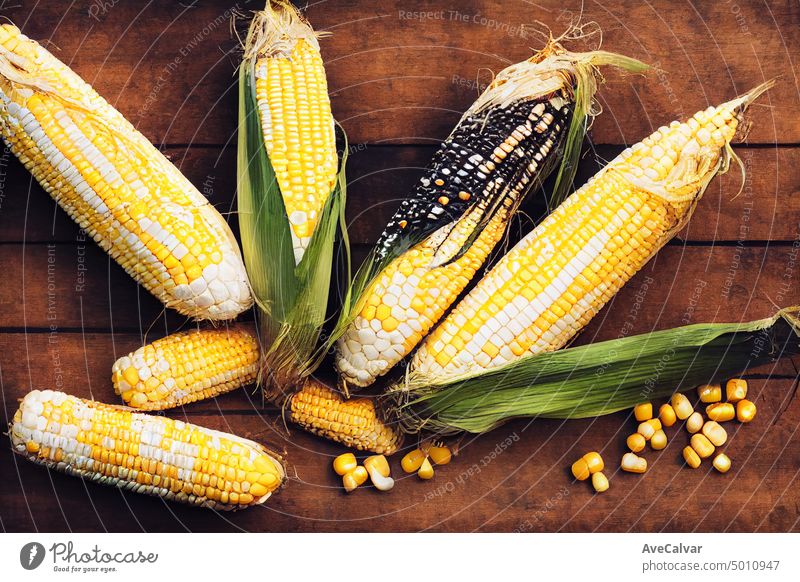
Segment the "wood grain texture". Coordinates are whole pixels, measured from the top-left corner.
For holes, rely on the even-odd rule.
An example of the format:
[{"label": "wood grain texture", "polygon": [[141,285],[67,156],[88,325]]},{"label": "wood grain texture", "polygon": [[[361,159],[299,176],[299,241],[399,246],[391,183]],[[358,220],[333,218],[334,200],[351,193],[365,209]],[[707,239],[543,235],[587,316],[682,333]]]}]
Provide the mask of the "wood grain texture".
[{"label": "wood grain texture", "polygon": [[[490,79],[489,73],[530,56],[530,47],[542,47],[542,38],[519,28],[541,20],[558,35],[584,7],[583,20],[603,24],[604,48],[642,59],[660,69],[644,77],[607,73],[608,85],[600,92],[605,113],[596,123],[594,133],[597,143],[633,143],[669,121],[734,97],[769,78],[792,70],[800,45],[796,30],[800,22],[800,8],[794,3],[756,1],[730,3],[644,3],[628,0],[611,5],[575,0],[544,0],[531,4],[519,1],[489,0],[463,2],[387,0],[376,4],[355,0],[332,0],[313,3],[308,16],[318,29],[334,32],[322,45],[332,91],[334,111],[354,143],[429,143],[443,139],[477,94],[473,83]],[[227,143],[236,128],[235,58],[231,53],[237,46],[228,29],[231,7],[244,11],[261,8],[263,1],[152,2],[143,6],[82,0],[74,2],[18,3],[4,12],[31,37],[50,41],[57,49],[56,54],[81,74],[156,143]],[[800,120],[795,114],[799,105],[797,80],[788,73],[755,114],[759,122],[749,137],[753,143],[800,143]],[[576,51],[592,47],[578,43]]]},{"label": "wood grain texture", "polygon": [[[266,504],[238,514],[217,514],[84,483],[15,459],[7,448],[0,449],[0,463],[8,469],[3,494],[15,502],[0,504],[1,521],[8,530],[54,529],[61,531],[635,531],[799,531],[795,502],[800,460],[800,437],[796,429],[800,416],[796,405],[797,385],[792,378],[750,381],[760,413],[749,426],[726,423],[731,438],[725,449],[735,463],[730,474],[720,475],[706,462],[698,471],[682,467],[680,452],[690,436],[679,426],[667,430],[671,441],[664,451],[646,453],[650,468],[644,476],[620,473],[615,464],[624,451],[625,436],[635,429],[635,421],[622,413],[587,421],[517,421],[480,437],[463,439],[460,455],[448,466],[437,468],[435,477],[426,483],[402,473],[397,456],[391,460],[396,487],[389,495],[366,487],[349,496],[343,493],[329,463],[341,448],[294,430],[288,435],[272,416],[229,414],[174,416],[217,429],[230,430],[287,451],[293,470],[288,486]],[[567,469],[573,460],[588,450],[599,450],[606,460],[612,489],[600,496],[593,494],[588,483],[573,483]]]},{"label": "wood grain texture", "polygon": [[[435,149],[476,95],[476,81],[529,54],[541,41],[518,27],[539,19],[559,33],[584,5],[583,21],[596,20],[604,28],[604,47],[644,59],[659,69],[643,77],[609,73],[599,96],[605,111],[592,128],[593,149],[582,160],[577,183],[585,181],[606,160],[660,125],[730,97],[780,73],[780,83],[752,113],[754,124],[747,143],[736,147],[748,171],[742,194],[737,170],[712,182],[688,227],[637,275],[579,336],[579,344],[701,321],[741,321],[769,315],[777,305],[800,304],[800,147],[799,90],[793,73],[800,44],[800,6],[755,0],[716,3],[539,1],[533,4],[521,0],[401,1],[326,0],[313,3],[307,14],[316,27],[335,33],[322,42],[334,110],[351,138],[347,216],[356,262],[362,258],[403,196],[410,192]],[[800,408],[797,382],[800,357],[747,372],[759,413],[751,425],[727,424],[733,439],[725,446],[735,465],[729,474],[681,468],[680,451],[689,438],[678,426],[669,430],[670,444],[664,451],[646,453],[651,468],[642,476],[619,473],[616,468],[634,421],[621,413],[586,421],[518,420],[484,436],[464,438],[459,456],[427,483],[401,474],[398,457],[391,461],[398,485],[388,496],[366,487],[344,496],[329,463],[343,448],[293,429],[288,434],[276,410],[265,408],[251,387],[168,412],[171,416],[259,440],[287,453],[292,475],[288,486],[266,505],[236,514],[217,514],[95,486],[24,463],[0,445],[0,530],[18,531],[800,531]],[[232,7],[245,12],[262,6],[264,0],[126,3],[70,2],[17,2],[1,11],[32,37],[49,42],[56,55],[76,69],[162,149],[235,226],[236,59],[228,22]],[[49,387],[116,403],[109,377],[114,360],[148,341],[188,326],[184,318],[167,311],[79,231],[9,154],[0,155],[0,260],[5,280],[0,290],[0,408],[6,422],[28,389]],[[595,496],[587,483],[572,483],[567,468],[576,457],[593,448],[605,456],[612,487],[607,493]],[[537,194],[522,209],[535,219],[545,208]],[[532,225],[523,219],[513,227],[509,242]]]}]

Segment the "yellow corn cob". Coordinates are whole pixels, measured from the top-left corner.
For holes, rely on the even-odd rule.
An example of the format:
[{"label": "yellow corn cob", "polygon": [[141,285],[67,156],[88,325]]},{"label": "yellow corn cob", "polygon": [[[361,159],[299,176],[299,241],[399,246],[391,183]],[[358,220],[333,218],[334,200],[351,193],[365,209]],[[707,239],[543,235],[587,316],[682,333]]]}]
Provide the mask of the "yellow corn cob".
[{"label": "yellow corn cob", "polygon": [[388,455],[397,451],[402,441],[402,435],[398,428],[388,425],[379,417],[373,400],[368,398],[357,398],[345,400],[336,392],[311,378],[300,391],[291,396],[288,405],[289,419],[311,433],[336,441],[352,448]]},{"label": "yellow corn cob", "polygon": [[10,434],[13,450],[27,459],[50,468],[91,481],[175,501],[222,510],[235,510],[263,503],[285,480],[285,470],[280,460],[256,442],[161,416],[147,415],[49,390],[35,390],[26,395],[11,421]]},{"label": "yellow corn cob", "polygon": [[502,259],[426,339],[413,359],[411,374],[440,377],[474,372],[508,363],[524,355],[558,349],[578,333],[603,305],[684,225],[708,183],[722,169],[727,169],[729,148],[746,106],[771,84],[766,84],[735,100],[697,113],[686,124],[675,121],[622,153],[588,183],[573,194]]},{"label": "yellow corn cob", "polygon": [[13,25],[0,24],[0,132],[12,151],[60,206],[137,281],[168,306],[183,314],[202,319],[230,319],[249,307],[252,302],[247,278],[239,250],[224,219],[192,185],[157,149],[83,80],[36,42],[27,38]]},{"label": "yellow corn cob", "polygon": [[112,378],[115,391],[128,405],[141,410],[161,410],[216,396],[255,382],[258,374],[260,355],[258,340],[251,327],[238,326],[227,329],[205,329],[174,334],[155,341],[116,361],[112,369]]},{"label": "yellow corn cob", "polygon": [[334,124],[323,63],[314,31],[292,5],[287,2],[269,1],[265,10],[256,14],[253,27],[261,33],[253,49],[259,57],[256,63],[256,94],[266,148],[282,194],[290,224],[295,260],[299,263],[309,242],[323,207],[334,186],[338,167]]}]

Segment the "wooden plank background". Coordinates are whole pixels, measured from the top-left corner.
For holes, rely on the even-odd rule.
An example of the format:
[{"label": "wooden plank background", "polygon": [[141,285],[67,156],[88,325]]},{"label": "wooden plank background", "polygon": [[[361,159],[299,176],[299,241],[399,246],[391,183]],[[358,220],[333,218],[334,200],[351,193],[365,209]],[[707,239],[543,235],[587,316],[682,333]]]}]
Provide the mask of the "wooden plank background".
[{"label": "wooden plank background", "polygon": [[[736,147],[748,171],[742,194],[736,170],[712,183],[688,228],[655,258],[591,324],[578,341],[587,342],[693,322],[746,320],[771,314],[775,305],[799,304],[797,255],[800,230],[800,103],[795,60],[800,52],[800,7],[795,2],[581,2],[570,0],[396,1],[333,0],[309,3],[308,16],[317,28],[335,33],[322,41],[334,111],[350,137],[348,221],[357,256],[362,256],[402,196],[408,193],[432,154],[492,72],[526,57],[542,40],[519,25],[542,21],[558,33],[584,8],[583,19],[601,24],[605,48],[630,54],[658,67],[647,76],[623,76],[609,71],[599,97],[605,111],[595,124],[580,176],[587,179],[599,163],[663,124],[736,95],[778,74],[780,84],[752,109],[753,126],[747,142]],[[343,448],[294,430],[287,432],[275,411],[263,409],[259,398],[246,390],[170,412],[173,416],[261,440],[288,453],[290,485],[264,506],[235,514],[218,514],[89,485],[16,459],[5,442],[0,452],[0,528],[9,531],[800,531],[798,363],[788,359],[751,372],[751,389],[760,413],[749,426],[729,425],[733,436],[726,448],[735,465],[729,474],[681,469],[680,452],[687,439],[678,430],[666,450],[646,455],[652,468],[642,477],[614,469],[634,424],[625,413],[586,421],[518,421],[487,435],[463,439],[460,455],[429,482],[401,476],[398,460],[392,461],[398,484],[389,495],[366,488],[345,497],[329,463]],[[232,11],[256,10],[262,2],[220,1],[134,3],[87,1],[42,3],[20,0],[0,9],[30,36],[45,42],[166,152],[223,213],[232,211],[235,186],[235,43],[228,26]],[[6,283],[0,288],[0,379],[5,423],[29,388],[54,387],[82,396],[115,402],[108,375],[114,359],[150,340],[188,324],[140,289],[67,218],[7,151],[0,158],[0,259]],[[610,467],[611,491],[597,497],[585,483],[572,483],[567,468],[575,457],[592,448],[601,451]],[[524,209],[535,217],[542,209],[534,198]],[[521,220],[514,231],[531,227]]]}]

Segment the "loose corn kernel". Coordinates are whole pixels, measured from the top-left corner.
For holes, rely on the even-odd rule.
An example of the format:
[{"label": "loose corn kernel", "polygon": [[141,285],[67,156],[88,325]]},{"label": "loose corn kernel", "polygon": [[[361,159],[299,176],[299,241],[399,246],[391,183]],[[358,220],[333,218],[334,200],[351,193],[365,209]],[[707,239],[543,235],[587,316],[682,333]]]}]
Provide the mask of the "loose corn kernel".
[{"label": "loose corn kernel", "polygon": [[573,463],[571,469],[573,475],[578,481],[583,481],[589,478],[591,473],[588,464],[584,458],[581,458]]},{"label": "loose corn kernel", "polygon": [[425,458],[425,453],[419,449],[415,449],[406,454],[401,461],[401,468],[407,473],[413,473],[419,470]]},{"label": "loose corn kernel", "polygon": [[715,469],[721,473],[726,473],[730,469],[731,465],[731,461],[729,457],[723,453],[719,453],[713,460],[713,465]]},{"label": "loose corn kernel", "polygon": [[427,451],[431,461],[435,464],[440,465],[445,465],[451,462],[452,456],[451,450],[445,446],[431,446]]},{"label": "loose corn kernel", "polygon": [[655,450],[661,450],[665,448],[667,444],[667,437],[665,433],[662,429],[658,429],[653,435],[650,440],[651,447]]},{"label": "loose corn kernel", "polygon": [[701,458],[694,449],[690,446],[686,446],[683,450],[683,455],[684,459],[688,466],[694,469],[698,468],[701,464]]},{"label": "loose corn kernel", "polygon": [[418,476],[423,480],[427,480],[431,479],[434,475],[434,470],[430,460],[426,457],[423,461],[421,466],[418,472]]},{"label": "loose corn kernel", "polygon": [[713,445],[718,446],[722,446],[727,440],[727,432],[722,426],[715,421],[707,421],[702,428],[702,434],[706,436]]},{"label": "loose corn kernel", "polygon": [[637,421],[641,422],[653,418],[653,410],[652,403],[648,402],[639,404],[634,407],[634,415]]},{"label": "loose corn kernel", "polygon": [[660,407],[659,412],[659,419],[664,427],[670,427],[674,425],[676,421],[677,417],[674,408],[670,404],[666,403]]},{"label": "loose corn kernel", "polygon": [[637,432],[632,434],[627,437],[626,443],[628,447],[632,452],[637,453],[644,449],[646,444],[646,440],[644,436]]},{"label": "loose corn kernel", "polygon": [[696,433],[691,438],[690,443],[692,448],[693,448],[700,458],[706,458],[710,456],[714,453],[715,447],[707,437],[701,433]]},{"label": "loose corn kernel", "polygon": [[589,471],[592,474],[602,471],[604,468],[604,462],[602,458],[599,453],[595,452],[589,452],[581,458],[586,461]]},{"label": "loose corn kernel", "polygon": [[734,405],[730,403],[716,403],[709,405],[706,409],[706,414],[710,420],[713,420],[719,422],[731,421],[736,415]]},{"label": "loose corn kernel", "polygon": [[353,453],[345,453],[336,457],[333,462],[333,469],[338,475],[343,476],[352,471],[357,467],[357,461]]},{"label": "loose corn kernel", "polygon": [[675,393],[672,397],[671,402],[676,414],[677,418],[681,420],[686,420],[691,415],[694,410],[692,404],[684,394],[680,393]]},{"label": "loose corn kernel", "polygon": [[390,469],[387,461],[384,455],[376,455],[365,458],[364,465],[374,486],[381,491],[388,491],[392,489],[394,485],[394,481],[390,476]]},{"label": "loose corn kernel", "polygon": [[686,421],[686,428],[689,433],[692,434],[699,432],[702,429],[704,422],[703,416],[698,412],[693,412],[690,416]]},{"label": "loose corn kernel", "polygon": [[744,379],[730,379],[726,384],[726,397],[728,402],[735,403],[745,398],[746,398],[748,388],[747,383]]},{"label": "loose corn kernel", "polygon": [[609,489],[609,484],[608,480],[605,475],[601,472],[597,472],[592,475],[592,485],[596,492],[600,493],[605,491]]},{"label": "loose corn kernel", "polygon": [[712,403],[721,401],[722,397],[722,392],[720,384],[706,384],[704,385],[698,386],[697,390],[700,401],[704,403]]},{"label": "loose corn kernel", "polygon": [[640,423],[637,432],[643,436],[646,440],[650,440],[654,433],[662,428],[660,420],[656,419],[651,419]]},{"label": "loose corn kernel", "polygon": [[754,419],[756,412],[756,406],[751,400],[743,399],[736,403],[736,416],[739,421],[743,423],[747,423]]},{"label": "loose corn kernel", "polygon": [[647,460],[632,453],[625,453],[622,458],[621,465],[622,470],[635,473],[644,473],[647,469]]},{"label": "loose corn kernel", "polygon": [[365,483],[368,477],[368,473],[364,466],[357,466],[357,467],[343,476],[343,485],[347,493],[351,492],[364,483]]}]

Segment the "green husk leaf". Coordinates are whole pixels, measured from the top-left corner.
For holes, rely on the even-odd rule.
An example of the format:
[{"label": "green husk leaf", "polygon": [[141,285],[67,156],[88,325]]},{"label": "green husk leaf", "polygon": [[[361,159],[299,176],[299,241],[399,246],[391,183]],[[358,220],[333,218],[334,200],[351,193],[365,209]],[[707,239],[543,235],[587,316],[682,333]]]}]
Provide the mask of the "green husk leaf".
[{"label": "green husk leaf", "polygon": [[238,207],[244,259],[259,312],[258,321],[264,356],[259,381],[268,400],[275,400],[295,390],[318,366],[325,352],[317,347],[327,309],[336,236],[341,230],[345,252],[350,254],[344,225],[344,211],[346,191],[345,169],[347,154],[346,139],[336,183],[322,210],[319,221],[300,263],[295,265],[288,218],[279,186],[264,143],[255,90],[254,60],[245,59],[240,67],[239,76]]},{"label": "green husk leaf", "polygon": [[589,129],[592,119],[600,113],[594,98],[597,88],[598,67],[608,65],[633,73],[641,73],[650,68],[647,64],[632,58],[614,53],[599,50],[583,54],[576,61],[574,67],[575,82],[574,95],[574,108],[565,140],[563,158],[558,170],[554,187],[549,200],[549,207],[553,209],[563,202],[573,189],[573,183],[577,170],[584,137]]},{"label": "green husk leaf", "polygon": [[629,408],[642,401],[667,396],[678,390],[685,390],[800,351],[800,306],[779,310],[773,317],[745,323],[712,323],[691,325],[530,356],[486,372],[441,380],[416,376],[395,387],[384,397],[396,414],[404,430],[412,433],[428,430],[445,434],[464,431],[474,433],[485,432],[510,419],[520,417],[536,417],[566,419],[599,416]]}]

